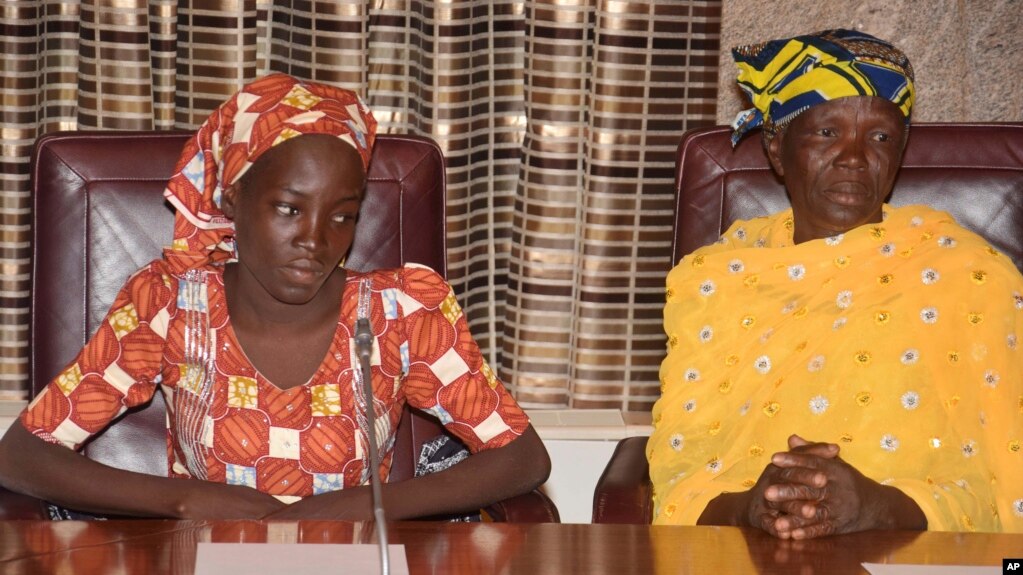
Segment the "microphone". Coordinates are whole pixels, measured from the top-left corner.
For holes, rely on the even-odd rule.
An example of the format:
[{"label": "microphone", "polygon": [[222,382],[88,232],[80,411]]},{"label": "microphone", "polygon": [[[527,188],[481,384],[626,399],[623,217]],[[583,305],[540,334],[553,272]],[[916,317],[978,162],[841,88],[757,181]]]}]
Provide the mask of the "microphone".
[{"label": "microphone", "polygon": [[369,321],[364,317],[357,320],[355,332],[355,345],[362,375],[364,393],[366,405],[366,419],[369,429],[367,436],[369,447],[369,471],[372,494],[372,502],[381,563],[381,575],[390,575],[388,544],[382,500],[380,479],[378,475],[380,463],[377,444],[376,429],[376,418],[371,376],[371,360],[373,340],[373,336]]}]

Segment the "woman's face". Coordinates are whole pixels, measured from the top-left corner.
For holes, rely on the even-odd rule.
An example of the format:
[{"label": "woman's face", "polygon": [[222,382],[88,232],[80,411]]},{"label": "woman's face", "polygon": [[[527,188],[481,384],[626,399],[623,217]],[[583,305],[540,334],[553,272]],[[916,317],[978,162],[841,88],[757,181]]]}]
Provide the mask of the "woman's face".
[{"label": "woman's face", "polygon": [[262,155],[239,182],[225,190],[222,205],[224,213],[234,221],[239,260],[239,275],[248,275],[276,300],[290,305],[310,302],[337,267],[352,244],[357,216],[363,195],[365,176],[361,158],[353,147],[332,136],[321,134],[301,135],[277,146]]},{"label": "woman's face", "polygon": [[903,115],[893,103],[880,97],[862,96],[841,98],[812,107],[798,116],[768,144],[768,155],[775,170],[784,180],[793,208],[795,243],[833,236],[864,224],[881,222],[882,205],[892,188],[901,160],[906,134]]}]

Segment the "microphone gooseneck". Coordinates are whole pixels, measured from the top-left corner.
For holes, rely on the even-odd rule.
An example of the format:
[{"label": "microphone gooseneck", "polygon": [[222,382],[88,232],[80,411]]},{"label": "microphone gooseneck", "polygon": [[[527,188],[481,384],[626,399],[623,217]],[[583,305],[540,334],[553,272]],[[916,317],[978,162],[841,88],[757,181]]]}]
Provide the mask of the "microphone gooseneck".
[{"label": "microphone gooseneck", "polygon": [[376,417],[371,376],[371,364],[373,336],[369,321],[366,317],[357,319],[355,334],[355,345],[361,371],[366,405],[366,420],[368,425],[367,438],[369,446],[369,471],[372,494],[372,502],[380,556],[382,575],[390,575],[390,570],[388,545],[379,474],[380,461],[378,451],[376,432]]}]

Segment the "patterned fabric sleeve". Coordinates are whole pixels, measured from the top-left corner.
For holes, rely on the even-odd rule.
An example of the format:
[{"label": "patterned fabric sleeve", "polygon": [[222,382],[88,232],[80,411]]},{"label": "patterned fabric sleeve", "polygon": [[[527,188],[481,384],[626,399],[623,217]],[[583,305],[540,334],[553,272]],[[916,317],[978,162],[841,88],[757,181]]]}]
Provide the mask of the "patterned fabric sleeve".
[{"label": "patterned fabric sleeve", "polygon": [[171,301],[170,281],[152,266],[143,269],[130,278],[116,298],[114,303],[96,332],[74,360],[47,385],[20,415],[21,424],[30,432],[49,442],[77,449],[90,437],[103,429],[114,419],[129,408],[143,404],[150,400],[158,383],[169,315],[168,307]]},{"label": "patterned fabric sleeve", "polygon": [[405,315],[405,326],[409,349],[409,373],[404,384],[407,401],[411,406],[433,414],[474,453],[482,450],[500,447],[510,442],[525,431],[529,423],[528,418],[488,366],[470,332],[465,318],[449,285],[432,269],[410,265],[403,269],[400,305]]}]

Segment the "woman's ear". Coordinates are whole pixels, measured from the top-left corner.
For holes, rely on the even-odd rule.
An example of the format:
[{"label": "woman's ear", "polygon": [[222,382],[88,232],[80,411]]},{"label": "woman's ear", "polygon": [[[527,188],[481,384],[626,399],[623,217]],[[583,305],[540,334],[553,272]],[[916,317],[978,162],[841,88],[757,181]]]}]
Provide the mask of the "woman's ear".
[{"label": "woman's ear", "polygon": [[241,187],[240,182],[236,182],[223,190],[221,198],[221,210],[226,217],[233,220],[235,216],[237,197]]},{"label": "woman's ear", "polygon": [[784,136],[784,130],[781,130],[772,137],[768,142],[765,150],[771,165],[774,170],[779,177],[784,177],[784,168],[781,160],[782,144]]}]

